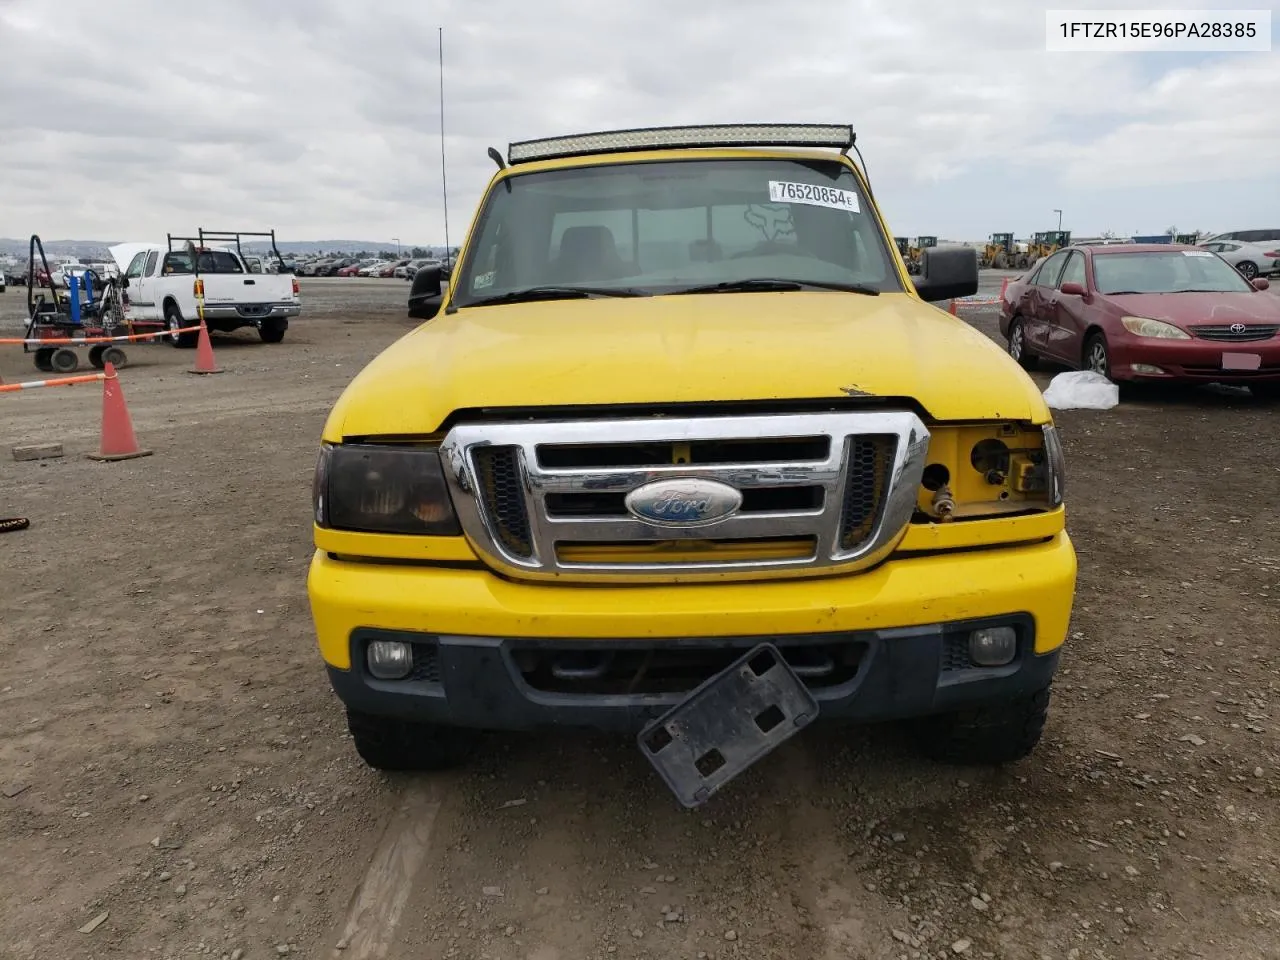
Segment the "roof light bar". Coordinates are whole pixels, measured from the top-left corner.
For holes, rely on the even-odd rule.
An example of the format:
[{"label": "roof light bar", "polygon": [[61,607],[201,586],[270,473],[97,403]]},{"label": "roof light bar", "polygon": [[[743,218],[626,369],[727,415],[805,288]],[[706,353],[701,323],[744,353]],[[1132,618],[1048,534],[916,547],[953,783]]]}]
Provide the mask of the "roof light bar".
[{"label": "roof light bar", "polygon": [[853,145],[855,138],[851,125],[829,124],[725,124],[713,125],[641,128],[548,138],[510,143],[507,160],[511,164],[600,153],[672,148],[770,146],[836,148],[845,151]]}]

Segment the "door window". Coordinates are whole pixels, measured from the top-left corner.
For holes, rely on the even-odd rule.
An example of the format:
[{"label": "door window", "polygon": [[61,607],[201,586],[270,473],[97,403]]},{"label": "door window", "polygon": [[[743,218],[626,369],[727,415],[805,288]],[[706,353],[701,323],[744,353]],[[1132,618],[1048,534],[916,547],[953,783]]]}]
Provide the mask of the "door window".
[{"label": "door window", "polygon": [[148,255],[144,271],[144,275],[149,277],[154,273],[155,267],[159,257],[159,251],[153,251]]},{"label": "door window", "polygon": [[144,264],[147,258],[146,251],[138,253],[131,261],[126,271],[126,278],[137,278],[142,276]]},{"label": "door window", "polygon": [[1070,254],[1057,285],[1059,287],[1068,282],[1073,282],[1085,286],[1085,269],[1083,255],[1077,251]]},{"label": "door window", "polygon": [[1034,285],[1044,287],[1055,287],[1058,276],[1067,257],[1067,251],[1059,251],[1046,260],[1038,270],[1033,281]]}]

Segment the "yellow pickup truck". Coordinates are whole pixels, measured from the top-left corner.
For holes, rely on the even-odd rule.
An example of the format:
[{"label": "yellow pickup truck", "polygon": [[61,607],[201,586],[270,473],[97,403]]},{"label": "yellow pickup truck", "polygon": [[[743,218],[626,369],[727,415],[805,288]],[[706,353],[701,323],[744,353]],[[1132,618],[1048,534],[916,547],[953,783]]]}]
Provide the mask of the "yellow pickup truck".
[{"label": "yellow pickup truck", "polygon": [[475,731],[575,726],[636,732],[648,729],[763,643],[777,652],[822,721],[910,720],[928,754],[949,762],[996,764],[1024,757],[1039,740],[1072,604],[1077,560],[1064,526],[1062,446],[1037,386],[1000,347],[934,303],[977,292],[977,259],[971,248],[929,248],[920,275],[910,278],[876,205],[847,125],[759,125],[634,129],[514,143],[497,164],[447,285],[434,268],[415,276],[410,313],[426,321],[375,358],[346,388],[325,424],[314,482],[314,556],[307,581],[319,648],[362,759],[378,769],[430,769],[460,762],[476,744]]}]

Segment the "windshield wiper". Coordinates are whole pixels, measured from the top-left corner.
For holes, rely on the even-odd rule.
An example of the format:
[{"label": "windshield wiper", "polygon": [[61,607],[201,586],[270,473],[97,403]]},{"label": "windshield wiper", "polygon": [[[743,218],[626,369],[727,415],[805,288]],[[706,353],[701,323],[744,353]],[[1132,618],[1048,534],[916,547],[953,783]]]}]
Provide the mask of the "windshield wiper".
[{"label": "windshield wiper", "polygon": [[538,285],[478,299],[458,305],[462,307],[469,307],[543,300],[572,299],[584,299],[592,297],[630,297],[649,296],[649,292],[633,288],[560,285]]},{"label": "windshield wiper", "polygon": [[694,294],[732,292],[756,292],[797,291],[807,288],[814,288],[878,296],[881,292],[876,288],[868,285],[819,281],[805,281],[776,278],[751,278],[689,287],[672,291],[673,294]]}]

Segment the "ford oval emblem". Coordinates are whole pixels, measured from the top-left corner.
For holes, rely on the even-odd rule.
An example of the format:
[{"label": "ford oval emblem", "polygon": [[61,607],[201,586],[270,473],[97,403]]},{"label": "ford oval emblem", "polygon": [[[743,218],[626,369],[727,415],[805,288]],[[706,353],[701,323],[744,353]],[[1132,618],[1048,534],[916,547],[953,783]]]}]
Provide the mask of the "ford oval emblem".
[{"label": "ford oval emblem", "polygon": [[629,512],[638,519],[657,525],[687,527],[706,525],[726,519],[737,511],[743,499],[740,491],[734,487],[715,480],[695,478],[678,478],[650,482],[631,491],[625,498],[625,504]]}]

